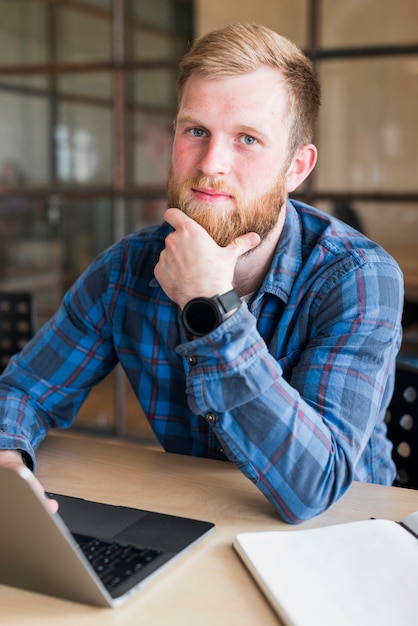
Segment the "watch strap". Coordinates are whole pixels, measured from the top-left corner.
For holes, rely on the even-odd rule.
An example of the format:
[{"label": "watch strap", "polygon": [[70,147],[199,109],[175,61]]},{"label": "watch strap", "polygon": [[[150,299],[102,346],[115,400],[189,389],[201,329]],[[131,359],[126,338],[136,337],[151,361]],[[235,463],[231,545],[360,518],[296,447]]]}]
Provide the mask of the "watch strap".
[{"label": "watch strap", "polygon": [[241,305],[241,300],[237,292],[233,289],[221,295],[217,295],[212,298],[216,299],[223,311],[225,315],[226,315]]}]

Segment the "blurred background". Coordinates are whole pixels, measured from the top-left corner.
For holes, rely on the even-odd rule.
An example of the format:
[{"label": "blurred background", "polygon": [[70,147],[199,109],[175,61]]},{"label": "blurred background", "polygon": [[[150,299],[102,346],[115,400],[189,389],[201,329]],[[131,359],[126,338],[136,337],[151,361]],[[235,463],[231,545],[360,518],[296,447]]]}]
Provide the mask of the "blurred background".
[{"label": "blurred background", "polygon": [[[0,0],[0,291],[28,291],[34,295],[38,328],[55,311],[65,291],[99,252],[131,230],[160,221],[166,205],[165,185],[176,105],[175,85],[178,62],[196,36],[234,21],[258,21],[295,41],[315,62],[322,82],[323,102],[316,142],[320,157],[314,173],[294,196],[341,217],[383,245],[399,262],[405,274],[406,300],[404,323],[413,341],[407,349],[416,350],[413,331],[418,315],[418,0],[227,0],[72,0]],[[76,422],[80,428],[149,440],[153,438],[120,368],[91,393]]]}]

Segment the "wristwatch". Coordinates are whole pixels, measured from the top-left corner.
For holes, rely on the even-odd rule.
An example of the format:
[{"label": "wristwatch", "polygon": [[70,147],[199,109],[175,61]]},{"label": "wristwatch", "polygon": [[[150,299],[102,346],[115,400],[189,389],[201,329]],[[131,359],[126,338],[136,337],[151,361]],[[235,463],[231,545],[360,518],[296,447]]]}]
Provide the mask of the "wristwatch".
[{"label": "wristwatch", "polygon": [[231,290],[221,295],[216,295],[210,298],[204,297],[195,298],[189,301],[182,310],[182,322],[187,332],[191,335],[196,337],[200,337],[210,333],[229,317],[231,313],[241,305],[241,299],[235,290]]}]

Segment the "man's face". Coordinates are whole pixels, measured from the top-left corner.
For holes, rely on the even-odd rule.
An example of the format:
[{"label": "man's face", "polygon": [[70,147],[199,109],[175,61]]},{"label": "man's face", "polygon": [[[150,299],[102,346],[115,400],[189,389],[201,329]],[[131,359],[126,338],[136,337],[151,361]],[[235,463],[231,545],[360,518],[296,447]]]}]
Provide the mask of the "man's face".
[{"label": "man's face", "polygon": [[214,81],[193,75],[186,84],[177,116],[172,158],[168,180],[169,205],[179,208],[202,225],[219,245],[225,246],[238,236],[247,232],[257,232],[263,239],[275,225],[287,194],[286,182],[288,127],[286,112],[286,92],[283,80],[278,70],[266,67],[238,77]]}]

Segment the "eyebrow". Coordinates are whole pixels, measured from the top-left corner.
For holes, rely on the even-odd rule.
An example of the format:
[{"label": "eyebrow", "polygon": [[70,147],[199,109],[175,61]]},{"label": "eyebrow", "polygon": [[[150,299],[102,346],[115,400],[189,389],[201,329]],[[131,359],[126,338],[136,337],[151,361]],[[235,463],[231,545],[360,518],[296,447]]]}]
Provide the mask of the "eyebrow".
[{"label": "eyebrow", "polygon": [[190,123],[198,125],[202,125],[194,116],[187,114],[179,114],[175,120],[179,123]]}]

